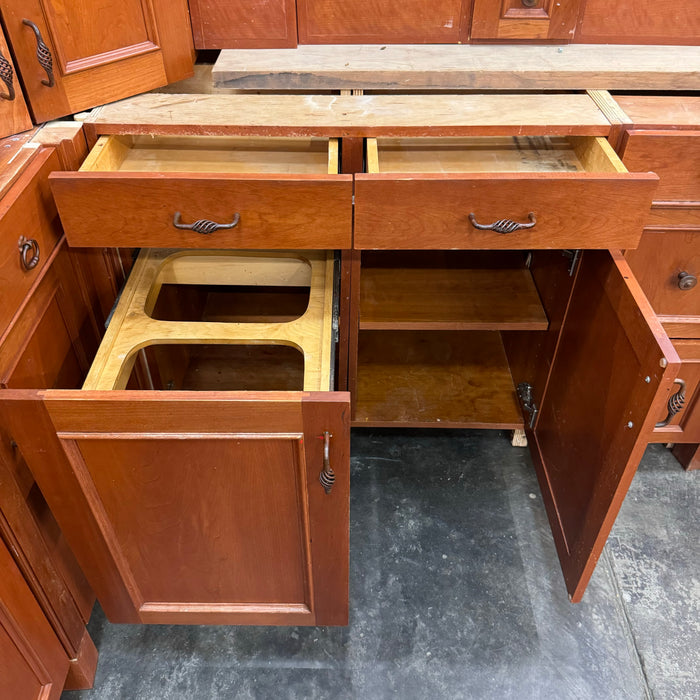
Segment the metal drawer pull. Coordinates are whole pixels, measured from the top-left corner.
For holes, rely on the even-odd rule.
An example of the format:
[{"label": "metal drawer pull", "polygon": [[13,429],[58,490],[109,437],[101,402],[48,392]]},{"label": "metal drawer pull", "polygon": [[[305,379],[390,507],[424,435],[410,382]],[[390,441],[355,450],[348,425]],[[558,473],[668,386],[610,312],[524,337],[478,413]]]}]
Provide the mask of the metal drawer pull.
[{"label": "metal drawer pull", "polygon": [[15,100],[15,91],[13,79],[14,75],[12,66],[8,60],[0,53],[0,77],[7,87],[7,94],[0,94],[0,98],[10,101]]},{"label": "metal drawer pull", "polygon": [[680,289],[685,291],[694,288],[697,284],[697,276],[694,275],[685,271],[683,271],[678,274],[678,286]]},{"label": "metal drawer pull", "polygon": [[49,88],[55,86],[55,80],[53,70],[53,62],[51,52],[44,41],[41,33],[37,25],[28,19],[22,19],[23,23],[34,31],[37,43],[37,58],[39,63],[46,72],[49,80],[42,80],[41,83]]},{"label": "metal drawer pull", "polygon": [[236,213],[232,222],[228,224],[222,224],[214,222],[210,220],[202,219],[198,220],[191,224],[185,224],[181,223],[181,212],[175,212],[173,219],[173,224],[175,228],[183,230],[192,230],[198,233],[207,235],[223,229],[232,229],[239,223],[240,217],[239,213]]},{"label": "metal drawer pull", "polygon": [[679,413],[683,409],[685,402],[685,394],[686,384],[683,379],[677,378],[673,382],[679,385],[678,391],[669,397],[667,407],[668,413],[666,418],[662,421],[656,423],[654,427],[659,428],[667,426],[675,415]]},{"label": "metal drawer pull", "polygon": [[329,454],[330,450],[330,438],[333,436],[326,430],[321,438],[324,440],[323,457],[323,469],[319,476],[319,480],[326,494],[330,494],[332,488],[335,482],[335,474],[330,465],[330,458]]},{"label": "metal drawer pull", "polygon": [[511,233],[523,229],[529,229],[534,227],[536,223],[535,213],[531,212],[527,215],[530,223],[519,223],[509,219],[502,219],[490,224],[485,225],[477,223],[474,213],[469,213],[469,220],[474,228],[481,230],[490,230],[504,234]]},{"label": "metal drawer pull", "polygon": [[34,239],[26,239],[23,235],[18,242],[18,246],[20,254],[20,261],[23,268],[27,271],[29,271],[36,267],[40,259],[40,250],[38,242]]}]

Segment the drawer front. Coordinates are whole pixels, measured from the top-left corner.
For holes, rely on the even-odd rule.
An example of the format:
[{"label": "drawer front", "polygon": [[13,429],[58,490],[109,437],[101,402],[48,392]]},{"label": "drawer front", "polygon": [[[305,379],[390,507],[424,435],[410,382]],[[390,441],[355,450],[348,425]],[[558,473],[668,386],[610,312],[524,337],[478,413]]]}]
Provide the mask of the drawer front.
[{"label": "drawer front", "polygon": [[[205,174],[201,175],[184,174],[84,172],[76,173],[60,172],[51,176],[51,183],[60,215],[69,243],[75,246],[272,249],[289,248],[318,249],[339,249],[352,247],[352,176],[346,175],[303,176]],[[207,233],[176,228],[174,218],[179,211],[181,226],[204,220],[230,225],[238,215],[238,224]]]},{"label": "drawer front", "polygon": [[[633,248],[637,246],[657,182],[654,174],[626,174],[537,173],[522,175],[481,174],[445,176],[438,174],[415,175],[365,174],[356,176],[356,211],[354,245],[359,249],[438,249],[443,248],[482,249],[581,248]],[[478,230],[469,219],[472,213],[477,224],[490,224],[506,218],[527,225],[531,211],[536,221],[534,226],[504,234],[488,230]]]},{"label": "drawer front", "polygon": [[657,314],[663,316],[700,316],[700,288],[697,284],[697,279],[700,275],[700,229],[694,230],[645,231],[636,250],[627,251],[626,257],[639,282]]},{"label": "drawer front", "polygon": [[659,187],[654,197],[655,202],[683,202],[700,201],[700,131],[660,131],[632,130],[625,134],[622,151],[622,159],[627,168],[632,171],[653,171],[661,177]]},{"label": "drawer front", "polygon": [[[681,410],[670,418],[667,426],[655,429],[652,441],[659,442],[694,443],[700,442],[700,340],[694,339],[692,340],[676,340],[673,344],[681,360],[681,369],[677,377],[685,382],[685,401]],[[664,420],[668,416],[660,415],[659,421]]]},{"label": "drawer front", "polygon": [[37,279],[44,265],[60,236],[60,229],[57,225],[57,214],[47,179],[50,172],[60,167],[58,155],[52,149],[40,152],[0,203],[0,295],[2,299],[0,306],[0,334],[4,332],[32,284]]}]

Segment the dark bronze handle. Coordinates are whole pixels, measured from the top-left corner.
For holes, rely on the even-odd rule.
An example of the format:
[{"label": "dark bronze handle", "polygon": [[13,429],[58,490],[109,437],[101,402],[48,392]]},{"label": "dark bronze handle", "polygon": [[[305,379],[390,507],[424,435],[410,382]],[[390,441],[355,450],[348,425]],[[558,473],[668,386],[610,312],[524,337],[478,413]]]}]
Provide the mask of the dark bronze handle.
[{"label": "dark bronze handle", "polygon": [[40,256],[40,250],[38,242],[34,239],[26,239],[25,237],[21,237],[18,242],[18,246],[20,254],[20,261],[23,268],[27,271],[29,271],[36,267],[39,262]]},{"label": "dark bronze handle", "polygon": [[330,493],[335,482],[335,474],[330,465],[330,458],[329,454],[330,450],[330,438],[333,436],[326,430],[321,438],[324,440],[323,463],[323,469],[319,476],[319,480],[326,494],[330,494]]},{"label": "dark bronze handle", "polygon": [[678,274],[678,287],[682,290],[690,290],[696,286],[698,281],[696,276],[687,272],[683,271]]},{"label": "dark bronze handle", "polygon": [[239,213],[236,213],[232,222],[228,224],[222,224],[214,222],[210,220],[202,219],[198,220],[191,224],[181,224],[181,212],[176,212],[173,218],[173,224],[175,228],[183,230],[192,230],[198,233],[207,235],[219,230],[233,228],[239,223],[240,217]]},{"label": "dark bronze handle", "polygon": [[7,87],[7,94],[0,94],[0,98],[10,101],[15,100],[15,91],[13,79],[14,75],[13,69],[11,64],[0,52],[0,77]]},{"label": "dark bronze handle", "polygon": [[665,419],[655,424],[655,428],[661,428],[667,426],[675,415],[681,411],[685,403],[685,394],[686,384],[683,379],[677,378],[673,382],[679,385],[678,391],[669,397],[667,407],[668,413]]},{"label": "dark bronze handle", "polygon": [[476,220],[474,213],[469,213],[469,220],[474,228],[480,230],[490,230],[504,234],[511,233],[523,229],[529,229],[534,227],[536,223],[536,218],[534,213],[530,212],[528,216],[530,223],[519,223],[509,219],[502,219],[490,224],[479,224]]},{"label": "dark bronze handle", "polygon": [[55,80],[53,70],[53,62],[51,52],[43,39],[41,32],[36,24],[27,19],[22,19],[23,23],[34,31],[37,43],[37,58],[39,63],[46,72],[49,80],[42,80],[41,83],[49,88],[55,86]]}]

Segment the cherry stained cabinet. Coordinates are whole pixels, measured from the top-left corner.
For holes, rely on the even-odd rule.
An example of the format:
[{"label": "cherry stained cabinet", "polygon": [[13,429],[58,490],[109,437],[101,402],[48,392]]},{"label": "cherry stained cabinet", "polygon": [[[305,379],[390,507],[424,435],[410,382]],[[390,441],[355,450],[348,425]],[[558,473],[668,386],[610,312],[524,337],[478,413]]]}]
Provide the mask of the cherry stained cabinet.
[{"label": "cherry stained cabinet", "polygon": [[191,75],[193,68],[193,52],[188,10],[186,0],[35,0],[3,0],[2,14],[8,39],[14,53],[35,122],[41,122],[152,89]]},{"label": "cherry stained cabinet", "polygon": [[13,59],[1,28],[0,30],[0,138],[30,129],[32,124],[19,79],[13,63]]},{"label": "cherry stained cabinet", "polygon": [[509,41],[536,40],[541,42],[550,40],[560,42],[572,41],[578,17],[581,0],[474,0],[471,28],[471,39],[478,41],[500,40]]},{"label": "cherry stained cabinet", "polygon": [[5,544],[0,540],[0,642],[0,697],[9,700],[57,700],[60,696],[68,670],[68,659],[22,576]]},{"label": "cherry stained cabinet", "polygon": [[247,0],[190,0],[189,3],[195,47],[199,49],[246,48],[292,48],[297,46],[297,25],[295,0],[258,0],[254,2]]},{"label": "cherry stained cabinet", "polygon": [[[347,395],[321,392],[165,392],[139,391],[3,392],[2,413],[29,462],[111,622],[325,625],[348,624],[349,430]],[[336,478],[329,494],[319,483],[328,431],[329,462]],[[49,442],[35,440],[38,432]]]}]

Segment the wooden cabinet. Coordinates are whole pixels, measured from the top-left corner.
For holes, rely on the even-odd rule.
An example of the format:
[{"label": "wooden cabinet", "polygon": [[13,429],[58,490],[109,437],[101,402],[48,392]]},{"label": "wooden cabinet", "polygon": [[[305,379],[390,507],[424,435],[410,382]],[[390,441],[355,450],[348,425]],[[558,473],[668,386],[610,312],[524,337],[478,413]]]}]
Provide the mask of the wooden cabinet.
[{"label": "wooden cabinet", "polygon": [[[80,270],[62,239],[55,208],[48,189],[48,173],[62,164],[57,151],[25,147],[32,156],[0,202],[1,220],[8,249],[0,283],[7,313],[0,337],[0,385],[1,389],[70,388],[80,386],[97,343],[97,327],[84,297]],[[8,424],[2,422],[0,429],[0,536],[11,550],[14,561],[57,643],[65,661],[65,670],[57,689],[49,691],[58,695],[65,683],[70,688],[90,687],[95,671],[97,652],[85,628],[95,598],[20,449]],[[30,252],[39,259],[33,267],[26,265],[29,259],[17,245],[18,231],[24,231],[34,242]],[[27,680],[27,692],[35,685]]]},{"label": "wooden cabinet", "polygon": [[61,0],[9,0],[3,3],[2,12],[6,33],[14,55],[34,121],[38,123],[151,89],[186,77],[192,73],[192,45],[187,4],[182,0],[174,3],[163,0],[83,0],[76,2]]},{"label": "wooden cabinet", "polygon": [[30,129],[32,124],[22,89],[4,34],[0,29],[0,138]]},{"label": "wooden cabinet", "polygon": [[56,700],[60,697],[68,669],[68,660],[58,640],[38,605],[4,543],[0,539],[0,568],[4,574],[0,578],[0,697],[21,700]]},{"label": "wooden cabinet", "polygon": [[682,359],[682,367],[678,378],[685,383],[676,387],[673,399],[657,416],[658,425],[650,436],[650,441],[678,443],[684,449],[674,452],[686,466],[700,467],[698,422],[700,415],[697,398],[698,339],[700,335],[700,296],[697,280],[700,269],[700,97],[620,96],[615,99],[624,111],[627,121],[620,142],[620,155],[629,167],[653,169],[662,178],[639,248],[625,253],[630,264]]},{"label": "wooden cabinet", "polygon": [[295,0],[265,0],[254,2],[247,0],[189,0],[194,42],[196,49],[240,48],[288,48],[297,46],[297,13]]},{"label": "wooden cabinet", "polygon": [[527,40],[568,42],[573,40],[581,4],[581,0],[505,0],[501,3],[490,0],[474,0],[471,33],[472,40],[491,40],[518,41]]},{"label": "wooden cabinet", "polygon": [[466,40],[469,2],[464,0],[392,0],[378,3],[371,0],[297,0],[299,31],[299,42],[303,44],[361,43],[455,43]]}]

